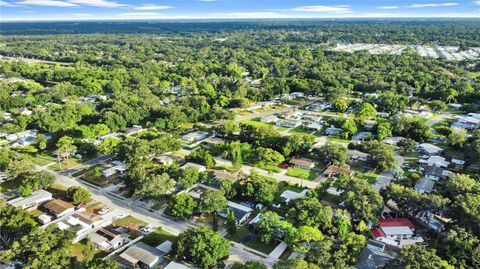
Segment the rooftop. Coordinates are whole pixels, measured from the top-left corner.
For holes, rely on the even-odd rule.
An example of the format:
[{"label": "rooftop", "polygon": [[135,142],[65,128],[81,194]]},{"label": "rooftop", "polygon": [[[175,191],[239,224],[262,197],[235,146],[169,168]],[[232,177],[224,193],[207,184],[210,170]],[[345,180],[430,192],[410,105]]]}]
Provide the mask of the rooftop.
[{"label": "rooftop", "polygon": [[60,214],[66,210],[67,210],[74,207],[73,205],[65,201],[59,199],[55,199],[55,200],[50,201],[45,204],[44,207],[46,209],[52,213],[56,215]]}]

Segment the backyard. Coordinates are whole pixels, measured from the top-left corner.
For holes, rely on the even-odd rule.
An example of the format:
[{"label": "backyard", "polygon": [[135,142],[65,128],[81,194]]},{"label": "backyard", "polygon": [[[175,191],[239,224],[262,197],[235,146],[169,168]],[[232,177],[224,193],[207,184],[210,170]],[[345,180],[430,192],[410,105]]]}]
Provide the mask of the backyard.
[{"label": "backyard", "polygon": [[300,168],[293,167],[289,167],[286,173],[287,176],[290,176],[298,178],[312,181],[316,179],[320,174],[321,173],[312,170],[308,170]]},{"label": "backyard", "polygon": [[161,228],[159,228],[154,231],[144,236],[145,237],[141,240],[145,243],[154,247],[158,246],[159,245],[168,240],[172,242],[174,242],[176,238],[176,236],[166,231]]}]

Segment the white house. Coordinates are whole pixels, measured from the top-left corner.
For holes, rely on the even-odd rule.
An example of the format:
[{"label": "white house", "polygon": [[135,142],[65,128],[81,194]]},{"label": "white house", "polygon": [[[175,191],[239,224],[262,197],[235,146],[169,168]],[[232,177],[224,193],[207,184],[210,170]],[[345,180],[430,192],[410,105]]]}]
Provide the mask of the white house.
[{"label": "white house", "polygon": [[443,149],[439,147],[429,143],[422,143],[417,146],[417,150],[418,150],[423,153],[432,156],[441,154],[443,151]]},{"label": "white house", "polygon": [[7,203],[12,206],[21,208],[22,209],[32,209],[37,207],[40,205],[53,199],[52,197],[52,193],[49,192],[42,189],[41,189],[34,192],[30,195],[26,197],[19,197],[9,200]]},{"label": "white house", "polygon": [[285,200],[285,203],[289,203],[288,202],[299,198],[306,197],[308,190],[304,189],[306,190],[300,191],[302,192],[297,192],[289,190],[286,190],[279,196]]},{"label": "white house", "polygon": [[274,115],[267,115],[269,116],[265,116],[261,118],[261,122],[266,123],[274,123],[278,121],[280,119]]},{"label": "white house", "polygon": [[429,166],[444,167],[449,167],[447,166],[451,163],[447,161],[446,160],[444,157],[438,156],[431,156],[427,159],[420,159],[418,162],[421,164]]},{"label": "white house", "polygon": [[134,268],[154,268],[158,264],[164,260],[164,253],[157,249],[146,244],[142,242],[139,242],[129,247],[122,253],[119,256],[123,259],[122,264],[125,261],[130,266]]},{"label": "white house", "polygon": [[187,134],[182,137],[182,140],[186,142],[195,142],[201,140],[209,136],[208,132],[199,131],[195,131]]},{"label": "white house", "polygon": [[420,178],[416,183],[414,187],[415,190],[420,193],[431,193],[433,190],[435,183],[433,180],[426,178]]},{"label": "white house", "polygon": [[369,154],[356,150],[348,150],[348,154],[350,162],[351,161],[367,161],[368,156]]},{"label": "white house", "polygon": [[325,130],[325,134],[330,135],[337,135],[341,133],[342,131],[342,129],[338,128],[334,127],[336,126],[332,126],[330,127]]},{"label": "white house", "polygon": [[444,169],[441,168],[437,166],[427,166],[424,171],[424,175],[425,177],[434,181],[437,181],[444,176]]},{"label": "white house", "polygon": [[400,247],[411,244],[420,243],[424,241],[422,237],[415,235],[416,228],[411,221],[405,218],[392,218],[390,219],[381,219],[378,224],[378,227],[372,229],[372,235],[375,240],[383,242],[387,244],[395,246]]}]

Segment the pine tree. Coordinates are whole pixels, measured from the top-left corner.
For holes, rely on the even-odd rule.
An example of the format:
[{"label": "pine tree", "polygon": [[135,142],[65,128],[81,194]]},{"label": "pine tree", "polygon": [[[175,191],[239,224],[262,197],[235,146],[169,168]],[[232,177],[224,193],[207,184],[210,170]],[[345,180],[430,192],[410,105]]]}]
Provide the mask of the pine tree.
[{"label": "pine tree", "polygon": [[237,228],[235,220],[234,212],[229,210],[227,210],[227,215],[226,226],[228,234],[232,236],[236,234],[237,230]]}]

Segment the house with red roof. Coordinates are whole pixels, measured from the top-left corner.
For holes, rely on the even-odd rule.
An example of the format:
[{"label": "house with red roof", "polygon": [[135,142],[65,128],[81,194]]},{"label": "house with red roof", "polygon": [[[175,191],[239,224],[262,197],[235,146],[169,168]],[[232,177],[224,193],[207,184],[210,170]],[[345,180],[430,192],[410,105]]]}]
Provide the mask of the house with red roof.
[{"label": "house with red roof", "polygon": [[416,234],[416,228],[410,220],[406,218],[393,218],[389,219],[381,219],[378,224],[378,227],[372,229],[372,235],[374,239],[385,243],[394,246],[401,247],[405,245],[413,244],[423,242],[423,238]]}]

